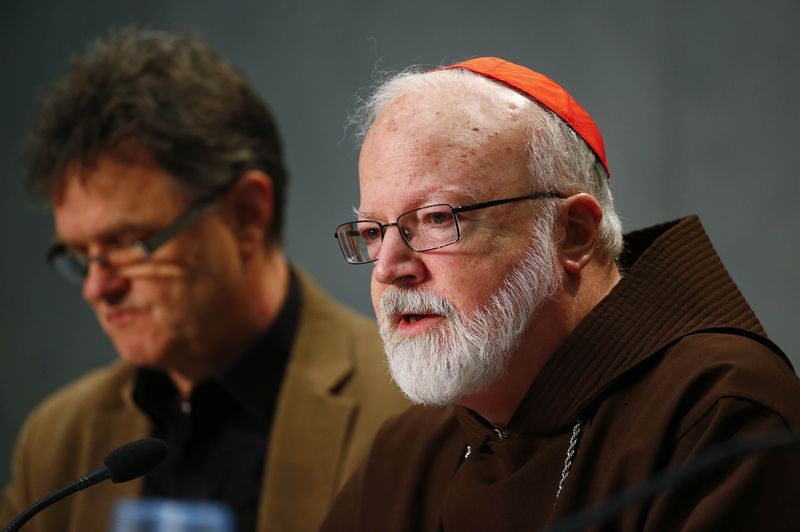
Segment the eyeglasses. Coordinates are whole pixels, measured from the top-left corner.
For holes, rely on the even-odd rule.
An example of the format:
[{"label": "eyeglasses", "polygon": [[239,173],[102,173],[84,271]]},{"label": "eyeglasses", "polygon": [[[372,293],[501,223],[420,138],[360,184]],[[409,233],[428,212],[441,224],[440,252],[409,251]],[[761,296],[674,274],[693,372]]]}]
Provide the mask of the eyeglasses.
[{"label": "eyeglasses", "polygon": [[47,252],[46,259],[49,265],[64,278],[73,283],[81,284],[88,274],[89,267],[92,262],[97,262],[104,267],[120,267],[149,259],[156,250],[165,243],[187,228],[201,216],[210,206],[233,186],[238,180],[238,176],[194,200],[184,212],[165,228],[146,238],[132,243],[108,248],[99,254],[90,256],[63,243],[56,243]]},{"label": "eyeglasses", "polygon": [[457,214],[520,201],[553,198],[564,199],[563,194],[556,192],[541,192],[530,195],[519,196],[454,207],[448,204],[438,204],[421,207],[401,214],[394,223],[385,224],[371,220],[359,220],[339,225],[334,235],[338,242],[345,258],[349,264],[364,264],[376,261],[387,228],[395,226],[406,245],[412,250],[418,252],[430,251],[454,244],[460,240],[461,233]]}]

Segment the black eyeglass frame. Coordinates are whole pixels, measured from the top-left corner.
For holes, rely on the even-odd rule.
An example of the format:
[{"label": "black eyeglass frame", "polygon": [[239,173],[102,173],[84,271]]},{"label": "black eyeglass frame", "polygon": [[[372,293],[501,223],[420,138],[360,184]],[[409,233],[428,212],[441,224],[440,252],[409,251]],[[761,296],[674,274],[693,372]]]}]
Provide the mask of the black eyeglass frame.
[{"label": "black eyeglass frame", "polygon": [[[377,258],[365,261],[353,262],[348,256],[344,245],[339,237],[340,229],[356,223],[373,223],[378,225],[381,231],[381,242],[385,236],[386,229],[393,226],[397,227],[403,241],[410,250],[417,252],[424,252],[431,251],[455,244],[461,239],[461,232],[457,214],[461,212],[467,212],[510,203],[527,200],[554,199],[565,199],[566,195],[555,191],[546,191],[527,195],[517,196],[464,205],[455,207],[446,203],[426,205],[403,213],[397,217],[396,221],[387,224],[374,220],[357,220],[340,224],[335,231],[334,235],[347,262],[355,265],[376,262]],[[405,215],[432,207],[449,207],[456,227],[456,238],[450,242],[432,247],[421,249],[416,249],[407,241],[406,236],[400,228],[397,221]]]},{"label": "black eyeglass frame", "polygon": [[[204,210],[226,193],[239,179],[239,175],[193,200],[187,208],[170,224],[145,239],[121,246],[119,248],[139,248],[142,259],[149,259],[158,248],[187,228],[203,214]],[[57,242],[49,248],[46,254],[46,259],[49,266],[70,281],[82,282],[88,274],[90,263],[95,261],[106,267],[111,267],[110,263],[103,253],[93,256],[82,256],[64,243]],[[70,262],[70,272],[60,268],[56,264],[60,257],[67,257]]]}]

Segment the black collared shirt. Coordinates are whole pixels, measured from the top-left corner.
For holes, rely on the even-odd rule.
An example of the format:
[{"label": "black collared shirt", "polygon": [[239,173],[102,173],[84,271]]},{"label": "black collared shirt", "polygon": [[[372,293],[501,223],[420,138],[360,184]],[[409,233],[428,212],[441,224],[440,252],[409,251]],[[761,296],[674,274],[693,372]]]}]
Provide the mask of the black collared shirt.
[{"label": "black collared shirt", "polygon": [[147,369],[139,369],[134,386],[134,400],[154,423],[153,435],[167,441],[168,453],[166,461],[145,477],[143,495],[179,499],[209,499],[224,503],[234,512],[238,531],[255,531],[265,457],[275,405],[297,327],[301,302],[297,277],[292,273],[286,302],[271,326],[224,371],[196,385],[188,401],[182,401],[171,380],[163,373]]}]

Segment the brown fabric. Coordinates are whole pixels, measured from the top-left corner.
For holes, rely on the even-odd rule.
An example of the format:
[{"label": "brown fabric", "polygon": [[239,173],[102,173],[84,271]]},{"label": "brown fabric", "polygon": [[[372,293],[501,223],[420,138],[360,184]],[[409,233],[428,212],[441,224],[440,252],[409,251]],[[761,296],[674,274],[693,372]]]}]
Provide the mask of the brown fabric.
[{"label": "brown fabric", "polygon": [[[696,217],[628,235],[623,279],[577,328],[546,365],[500,438],[490,425],[464,408],[440,409],[413,408],[382,426],[367,460],[340,493],[322,531],[390,531],[539,530],[625,489],[637,486],[660,471],[686,464],[700,453],[721,442],[800,427],[800,383],[783,355],[764,335],[762,327],[721,264]],[[795,508],[800,490],[794,487],[800,475],[800,451],[796,448],[754,454],[729,462],[647,502],[632,506],[594,530],[800,530],[800,512]],[[555,499],[574,424],[583,421],[576,453],[559,498]]]},{"label": "brown fabric", "polygon": [[[274,416],[262,487],[258,531],[315,531],[336,492],[365,454],[376,430],[387,416],[400,412],[408,403],[390,382],[380,341],[373,323],[333,302],[305,275],[299,272],[303,304],[295,342]],[[5,491],[0,517],[3,526],[22,510],[51,491],[102,465],[103,456],[122,443],[149,435],[151,428],[145,415],[135,407],[131,398],[134,368],[121,362],[95,371],[52,395],[31,414],[20,433],[12,464],[12,483]],[[118,485],[107,482],[78,493],[45,510],[25,526],[25,531],[57,531],[106,532],[115,499],[135,496],[141,491],[141,480]]]}]

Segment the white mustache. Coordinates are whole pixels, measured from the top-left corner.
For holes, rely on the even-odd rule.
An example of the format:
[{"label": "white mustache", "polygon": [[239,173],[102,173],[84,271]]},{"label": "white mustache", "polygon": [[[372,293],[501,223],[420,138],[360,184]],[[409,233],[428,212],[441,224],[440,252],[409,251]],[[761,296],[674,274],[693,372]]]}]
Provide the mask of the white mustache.
[{"label": "white mustache", "polygon": [[380,302],[381,313],[385,317],[397,314],[432,314],[441,315],[445,317],[450,317],[454,315],[458,312],[452,303],[435,293],[403,289],[394,286],[390,286],[383,295]]}]

